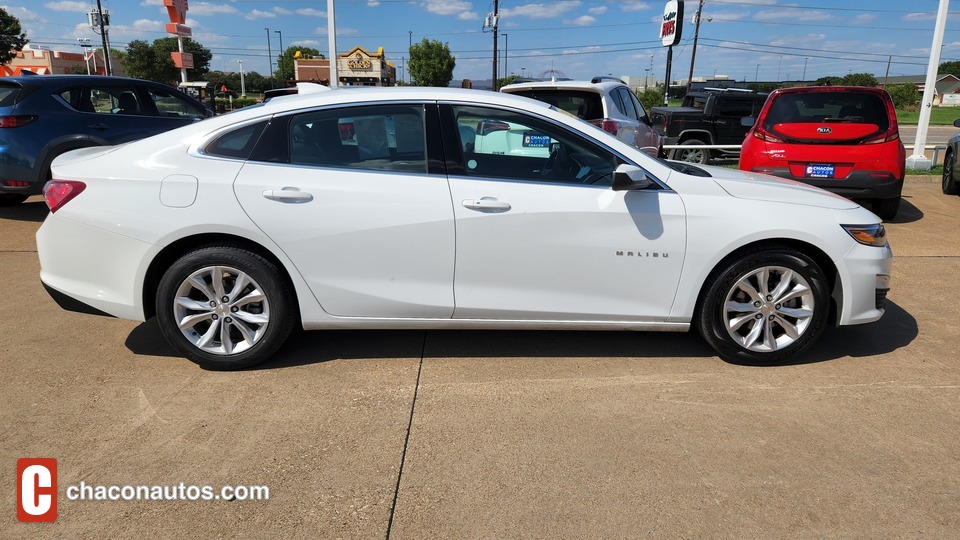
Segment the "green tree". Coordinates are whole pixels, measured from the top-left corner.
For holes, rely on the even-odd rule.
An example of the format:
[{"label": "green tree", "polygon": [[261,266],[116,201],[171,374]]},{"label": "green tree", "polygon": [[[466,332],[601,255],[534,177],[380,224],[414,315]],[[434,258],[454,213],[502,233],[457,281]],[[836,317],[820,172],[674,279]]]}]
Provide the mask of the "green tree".
[{"label": "green tree", "polygon": [[281,53],[279,58],[278,69],[275,74],[276,79],[281,85],[288,81],[293,81],[295,73],[294,66],[294,60],[298,50],[301,58],[305,59],[310,58],[323,59],[326,57],[316,49],[311,47],[291,46]]},{"label": "green tree", "polygon": [[814,83],[814,86],[832,86],[842,84],[842,80],[840,77],[832,76],[819,77]]},{"label": "green tree", "polygon": [[756,92],[767,93],[777,89],[781,86],[776,83],[763,83],[756,82],[747,84],[747,88]]},{"label": "green tree", "polygon": [[[151,45],[142,40],[135,40],[127,44],[125,70],[128,76],[164,83],[168,83],[180,80],[180,70],[174,64],[170,53],[178,51],[177,37],[156,39]],[[184,51],[193,55],[194,68],[187,70],[191,80],[203,80],[208,73],[212,52],[195,41],[184,37]]]},{"label": "green tree", "polygon": [[951,74],[955,76],[960,77],[960,61],[948,61],[940,64],[938,70],[938,74]]},{"label": "green tree", "polygon": [[512,74],[505,77],[498,79],[498,88],[502,88],[502,87],[507,85],[512,84],[520,77],[514,74]]},{"label": "green tree", "polygon": [[840,79],[840,84],[846,86],[857,86],[874,87],[878,85],[878,81],[872,74],[866,73],[851,73]]},{"label": "green tree", "polygon": [[655,88],[649,87],[642,91],[637,91],[637,97],[649,114],[651,108],[663,105],[663,87],[659,85]]},{"label": "green tree", "polygon": [[414,86],[447,87],[452,79],[456,62],[450,51],[448,44],[425,38],[420,42],[412,45],[409,49],[409,60],[408,67]]},{"label": "green tree", "polygon": [[921,96],[919,91],[916,85],[911,83],[890,85],[885,88],[890,95],[895,107],[898,109],[915,106],[919,103]]},{"label": "green tree", "polygon": [[22,30],[19,20],[0,7],[0,64],[5,64],[11,61],[15,57],[17,52],[21,51],[28,42],[26,35]]}]

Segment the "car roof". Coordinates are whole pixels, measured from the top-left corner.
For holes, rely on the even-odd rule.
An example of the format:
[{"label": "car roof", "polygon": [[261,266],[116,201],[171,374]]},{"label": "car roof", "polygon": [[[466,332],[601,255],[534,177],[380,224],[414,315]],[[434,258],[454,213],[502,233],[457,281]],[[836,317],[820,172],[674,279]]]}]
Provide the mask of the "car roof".
[{"label": "car roof", "polygon": [[72,75],[62,74],[60,75],[38,75],[2,77],[0,81],[12,82],[24,86],[32,86],[36,87],[50,84],[54,85],[73,84],[114,83],[147,84],[155,85],[160,84],[154,81],[124,77],[93,75]]},{"label": "car roof", "polygon": [[804,87],[795,87],[778,89],[773,92],[779,95],[785,94],[808,93],[850,92],[856,92],[880,95],[887,94],[884,89],[875,87],[855,86],[808,86]]},{"label": "car roof", "polygon": [[509,92],[513,90],[554,88],[559,89],[599,90],[608,91],[614,88],[627,86],[623,82],[616,80],[608,80],[606,79],[595,83],[591,81],[579,80],[563,80],[541,81],[518,83],[507,85],[501,88],[501,92]]}]

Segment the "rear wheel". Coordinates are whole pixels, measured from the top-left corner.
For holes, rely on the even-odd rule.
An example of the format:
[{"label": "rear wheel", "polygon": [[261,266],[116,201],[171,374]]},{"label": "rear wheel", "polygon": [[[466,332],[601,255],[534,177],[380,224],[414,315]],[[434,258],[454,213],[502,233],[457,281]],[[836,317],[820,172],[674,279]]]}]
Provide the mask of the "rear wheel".
[{"label": "rear wheel", "polygon": [[30,195],[22,194],[0,194],[0,207],[6,207],[15,206],[20,204],[27,200]]},{"label": "rear wheel", "polygon": [[733,363],[753,365],[774,365],[788,361],[800,354],[815,342],[825,327],[828,313],[829,297],[827,281],[820,267],[810,258],[794,249],[784,248],[762,249],[744,255],[713,275],[707,286],[694,322],[702,336],[724,359]]},{"label": "rear wheel", "polygon": [[872,203],[872,210],[877,216],[886,221],[894,219],[898,212],[901,201],[900,196],[895,198],[887,199],[875,199]]},{"label": "rear wheel", "polygon": [[[674,160],[700,164],[707,164],[710,158],[710,150],[699,148],[681,148],[673,150],[672,157]],[[687,146],[702,146],[707,144],[698,139],[687,139],[679,144]]]},{"label": "rear wheel", "polygon": [[954,174],[956,163],[955,153],[951,152],[945,156],[943,167],[942,182],[942,193],[949,195],[956,195],[960,194],[960,189],[957,184]]},{"label": "rear wheel", "polygon": [[161,279],[156,301],[158,322],[164,337],[177,351],[206,369],[225,370],[245,368],[269,359],[279,348],[291,332],[295,319],[294,296],[280,269],[272,262],[259,255],[235,246],[219,245],[201,248],[185,255],[175,262]]}]

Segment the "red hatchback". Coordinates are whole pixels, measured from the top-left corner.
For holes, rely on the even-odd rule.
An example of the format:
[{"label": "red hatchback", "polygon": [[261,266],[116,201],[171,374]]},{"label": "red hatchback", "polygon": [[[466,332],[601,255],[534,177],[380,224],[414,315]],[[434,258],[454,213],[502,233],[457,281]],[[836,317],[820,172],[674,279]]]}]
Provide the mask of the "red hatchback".
[{"label": "red hatchback", "polygon": [[888,93],[883,89],[867,87],[798,87],[777,90],[771,93],[744,142],[739,163],[740,169],[801,181],[865,203],[882,219],[891,220],[898,212],[905,170],[905,149],[900,139],[894,106]]}]

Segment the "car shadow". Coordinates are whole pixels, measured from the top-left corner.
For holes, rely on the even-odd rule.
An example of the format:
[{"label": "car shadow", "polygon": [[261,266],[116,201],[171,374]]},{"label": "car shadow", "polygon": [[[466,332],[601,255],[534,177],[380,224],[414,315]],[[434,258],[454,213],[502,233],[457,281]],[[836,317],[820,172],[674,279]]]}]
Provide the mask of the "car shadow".
[{"label": "car shadow", "polygon": [[909,201],[910,197],[908,196],[902,196],[899,209],[895,218],[891,220],[886,220],[887,223],[901,224],[912,223],[921,220],[924,216],[923,212]]},{"label": "car shadow", "polygon": [[[439,330],[329,330],[311,332],[297,331],[271,360],[255,366],[251,370],[266,370],[322,363],[334,360],[378,358],[416,358],[423,354],[424,358],[586,358],[601,357],[624,358],[636,357],[659,358],[711,358],[717,355],[695,331],[684,333],[654,332],[541,331]],[[918,335],[917,321],[907,312],[888,300],[886,314],[878,323],[852,327],[828,328],[815,346],[800,359],[787,365],[813,364],[848,357],[864,357],[890,353],[911,343]],[[129,335],[124,343],[133,354],[144,356],[178,357],[178,353],[167,344],[160,331],[158,321],[154,318],[137,326]]]},{"label": "car shadow", "polygon": [[29,200],[27,202],[14,206],[0,207],[0,219],[17,221],[34,222],[42,222],[48,214],[48,208],[42,200],[33,201]]}]

